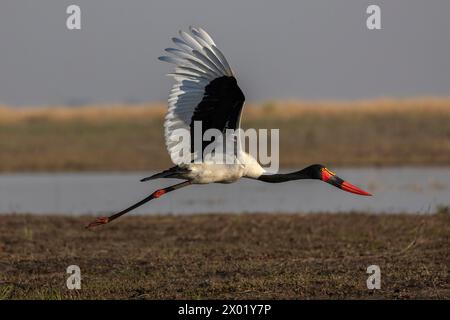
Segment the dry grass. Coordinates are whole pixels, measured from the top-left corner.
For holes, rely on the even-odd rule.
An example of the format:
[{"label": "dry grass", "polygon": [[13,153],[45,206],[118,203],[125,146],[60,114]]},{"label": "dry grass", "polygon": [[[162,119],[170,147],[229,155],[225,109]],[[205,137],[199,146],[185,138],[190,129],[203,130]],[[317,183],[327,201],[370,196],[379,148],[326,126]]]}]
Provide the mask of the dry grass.
[{"label": "dry grass", "polygon": [[[250,104],[244,109],[243,128],[280,128],[280,164],[288,168],[315,163],[324,163],[331,166],[399,165],[450,165],[450,98],[429,98],[412,99],[383,99],[367,101],[329,102],[306,102],[296,101],[270,102],[260,105]],[[166,107],[163,103],[142,105],[89,106],[77,108],[60,107],[16,108],[0,107],[0,172],[32,171],[130,170],[161,169],[171,164],[164,148],[162,124]]]},{"label": "dry grass", "polygon": [[[137,217],[129,216],[93,232],[82,228],[92,217],[32,216],[0,216],[0,299],[203,299],[207,298],[240,299],[282,299],[329,298],[336,299],[351,298],[370,299],[377,298],[400,299],[450,299],[449,266],[450,256],[450,216],[446,214],[420,216],[347,214],[337,215],[263,214],[215,215]],[[82,290],[69,291],[66,287],[66,267],[73,264],[80,266],[82,274]],[[366,286],[366,267],[374,264],[381,267],[381,290],[368,290]]]},{"label": "dry grass", "polygon": [[0,106],[0,124],[19,124],[23,122],[29,123],[42,121],[51,122],[67,122],[80,121],[93,123],[115,121],[131,121],[142,118],[149,119],[162,118],[166,110],[165,104],[154,104],[150,104],[134,105],[130,106],[126,105],[92,105],[76,107],[59,106],[45,107],[27,107],[13,108],[6,106]]},{"label": "dry grass", "polygon": [[[450,113],[450,98],[428,97],[396,99],[383,98],[372,100],[336,101],[304,101],[294,100],[272,101],[260,104],[248,103],[245,108],[245,116],[253,120],[258,119],[272,118],[283,119],[311,114],[326,116],[344,113],[351,113],[355,112],[369,114],[408,112],[419,113]],[[133,120],[141,118],[151,119],[156,118],[162,118],[167,110],[166,103],[150,103],[148,104],[124,105],[120,104],[112,105],[89,105],[76,107],[58,106],[35,106],[15,108],[0,105],[0,123],[6,124],[24,121],[84,121],[95,122],[102,121]]]}]

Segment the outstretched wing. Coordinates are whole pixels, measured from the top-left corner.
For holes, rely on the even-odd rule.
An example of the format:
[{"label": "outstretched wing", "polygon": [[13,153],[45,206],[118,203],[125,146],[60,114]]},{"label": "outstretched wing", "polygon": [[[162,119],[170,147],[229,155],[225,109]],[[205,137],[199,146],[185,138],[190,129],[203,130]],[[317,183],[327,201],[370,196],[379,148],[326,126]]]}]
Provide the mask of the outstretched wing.
[{"label": "outstretched wing", "polygon": [[[241,113],[245,98],[226,59],[212,39],[203,29],[190,27],[190,33],[179,31],[180,37],[172,39],[178,48],[168,48],[164,50],[172,55],[158,58],[176,65],[174,72],[169,74],[177,81],[173,86],[168,99],[169,109],[164,122],[166,146],[173,162],[178,164],[180,148],[178,135],[179,129],[187,130],[190,134],[191,153],[194,151],[194,122],[201,121],[202,128],[201,137],[207,129],[217,129],[223,133],[228,129],[239,129]],[[202,152],[207,145],[212,142],[202,143]]]}]

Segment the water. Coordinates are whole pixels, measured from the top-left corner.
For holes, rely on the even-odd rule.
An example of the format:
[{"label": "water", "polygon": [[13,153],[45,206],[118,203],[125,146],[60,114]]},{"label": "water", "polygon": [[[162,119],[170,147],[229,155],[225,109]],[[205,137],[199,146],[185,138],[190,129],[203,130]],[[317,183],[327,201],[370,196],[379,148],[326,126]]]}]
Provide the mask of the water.
[{"label": "water", "polygon": [[[134,212],[141,214],[183,214],[187,213],[298,212],[335,212],[358,211],[377,213],[433,213],[438,205],[450,205],[450,167],[446,168],[377,168],[337,169],[337,174],[348,181],[374,194],[374,197],[363,197],[344,192],[320,181],[295,181],[278,184],[271,184],[245,179],[237,183],[226,185],[194,185],[176,191],[145,205]],[[0,175],[0,213],[98,214],[113,213],[143,198],[156,189],[179,182],[179,180],[159,180],[143,183],[138,180],[150,173],[120,173],[44,174],[14,174]]]}]

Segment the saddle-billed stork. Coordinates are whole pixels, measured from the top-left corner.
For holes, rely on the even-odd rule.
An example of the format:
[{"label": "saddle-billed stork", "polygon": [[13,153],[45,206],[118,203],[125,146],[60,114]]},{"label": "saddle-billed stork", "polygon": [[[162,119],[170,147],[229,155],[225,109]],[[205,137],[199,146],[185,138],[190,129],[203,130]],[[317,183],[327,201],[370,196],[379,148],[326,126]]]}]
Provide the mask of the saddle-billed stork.
[{"label": "saddle-billed stork", "polygon": [[164,50],[172,56],[163,56],[158,59],[177,65],[174,72],[167,74],[174,77],[176,82],[173,86],[168,99],[168,112],[164,121],[166,147],[172,160],[176,163],[174,167],[141,180],[145,181],[161,178],[174,178],[186,180],[180,183],[154,191],[151,195],[122,211],[108,217],[100,217],[86,227],[89,228],[105,224],[146,203],[170,192],[194,184],[223,183],[234,182],[243,177],[270,183],[279,183],[293,180],[314,179],[320,180],[346,191],[359,195],[370,196],[371,194],[341,179],[323,165],[317,164],[311,165],[299,171],[283,174],[268,174],[259,164],[255,158],[239,149],[240,161],[233,164],[221,164],[204,162],[200,163],[177,163],[176,159],[179,151],[177,146],[178,138],[175,133],[181,128],[193,132],[194,122],[198,121],[202,123],[202,132],[211,129],[217,129],[223,133],[228,129],[239,129],[241,114],[245,98],[237,83],[235,76],[226,59],[209,34],[201,28],[190,27],[189,32],[179,31],[180,37],[171,39],[178,48],[168,48]]}]

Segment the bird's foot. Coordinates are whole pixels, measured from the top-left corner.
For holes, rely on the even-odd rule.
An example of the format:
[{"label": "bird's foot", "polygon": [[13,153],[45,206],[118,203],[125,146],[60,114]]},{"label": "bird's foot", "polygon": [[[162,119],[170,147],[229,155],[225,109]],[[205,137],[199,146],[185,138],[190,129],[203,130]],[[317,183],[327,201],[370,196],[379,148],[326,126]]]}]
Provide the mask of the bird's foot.
[{"label": "bird's foot", "polygon": [[86,229],[91,229],[101,225],[107,224],[110,221],[108,217],[99,217],[94,221],[90,223],[90,224],[86,226]]}]

